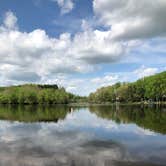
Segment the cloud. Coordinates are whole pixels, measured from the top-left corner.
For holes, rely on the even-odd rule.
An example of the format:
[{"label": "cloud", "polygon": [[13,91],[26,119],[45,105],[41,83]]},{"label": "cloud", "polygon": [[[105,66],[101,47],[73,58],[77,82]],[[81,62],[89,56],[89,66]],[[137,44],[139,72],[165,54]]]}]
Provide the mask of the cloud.
[{"label": "cloud", "polygon": [[21,70],[21,73],[18,69],[18,72],[16,69],[14,73],[9,73],[7,76],[9,79],[14,80],[28,82],[35,82],[40,81],[40,78],[36,73],[23,71],[23,73]]},{"label": "cloud", "polygon": [[57,2],[57,3],[61,9],[61,13],[62,15],[70,12],[74,7],[74,5],[73,0],[51,0],[56,2]]},{"label": "cloud", "polygon": [[[99,20],[103,27],[107,27],[107,30],[100,30],[91,25],[90,20],[82,20],[82,24],[80,29],[76,34],[64,33],[60,34],[59,37],[49,37],[44,29],[35,29],[30,32],[21,32],[17,23],[17,18],[10,10],[5,14],[3,23],[0,27],[0,84],[3,85],[20,84],[29,82],[46,83],[57,83],[58,85],[65,86],[69,91],[85,95],[101,86],[106,86],[114,83],[118,81],[129,81],[158,72],[157,68],[143,68],[129,72],[133,77],[132,79],[130,74],[125,73],[110,73],[102,76],[89,79],[87,78],[75,78],[70,75],[80,73],[89,73],[98,70],[102,64],[109,64],[117,62],[121,60],[125,63],[136,62],[140,64],[152,63],[156,63],[153,57],[158,57],[163,64],[165,57],[160,55],[165,53],[165,44],[163,44],[165,40],[164,36],[165,32],[165,22],[163,18],[165,14],[165,2],[161,0],[157,0],[154,6],[152,1],[147,0],[146,2],[141,0],[139,3],[134,0],[115,1],[111,0],[94,0],[93,3],[94,12],[97,20]],[[55,0],[62,8],[62,14],[65,14],[73,9],[73,1]],[[141,40],[147,38],[154,38],[149,40]],[[141,61],[146,58],[145,62]],[[134,7],[138,5],[138,9]],[[126,59],[126,55],[128,55],[128,59]],[[149,56],[146,55],[150,52]]]},{"label": "cloud", "polygon": [[111,85],[115,83],[119,80],[119,76],[118,75],[108,74],[104,76],[101,78],[102,77],[98,77],[91,79],[91,83],[99,85],[98,86],[98,87]]},{"label": "cloud", "polygon": [[57,75],[56,78],[52,78],[49,80],[47,79],[42,81],[44,82],[52,84],[52,83],[56,83],[61,85],[66,88],[67,91],[84,96],[89,94],[89,93],[93,92],[97,89],[104,86],[112,85],[119,81],[125,79],[118,73],[110,73],[106,74],[104,76],[87,78],[76,78],[64,75],[65,76],[59,75]]},{"label": "cloud", "polygon": [[41,81],[45,79],[49,80],[53,75],[63,74],[80,73],[84,73],[92,71],[95,69],[97,64],[104,63],[111,63],[118,60],[124,54],[126,49],[125,44],[117,42],[110,42],[108,35],[108,32],[104,32],[97,30],[93,30],[90,28],[78,33],[76,33],[72,38],[70,33],[66,33],[60,34],[59,38],[53,38],[48,36],[44,30],[40,29],[36,29],[31,32],[23,32],[19,31],[17,24],[17,19],[15,15],[11,12],[7,12],[3,23],[0,27],[0,57],[1,59],[0,64],[1,71],[0,75],[2,80],[6,80],[6,82],[16,82],[23,81],[21,83],[28,81],[32,82],[40,80]]},{"label": "cloud", "polygon": [[97,64],[102,63],[113,62],[117,60],[119,60],[120,57],[124,55],[126,50],[126,46],[125,43],[116,42],[110,41],[109,35],[109,31],[104,32],[106,31],[92,30],[87,30],[89,31],[85,31],[76,35],[73,41],[74,46],[73,50],[77,59],[81,59],[90,64]]},{"label": "cloud", "polygon": [[[103,87],[112,85],[118,82],[132,82],[144,77],[156,74],[156,73],[161,72],[165,70],[165,67],[161,68],[153,67],[140,66],[140,67],[135,69],[135,70],[127,72],[115,72],[105,73],[104,75],[95,77],[79,79],[75,78],[64,77],[62,80],[62,76],[60,80],[61,80],[61,84],[65,86],[68,91],[72,92],[76,94],[79,92],[80,95],[87,95],[92,92],[96,91],[96,89]],[[58,80],[57,81],[58,83]]]},{"label": "cloud", "polygon": [[142,78],[148,76],[156,74],[159,70],[157,69],[159,68],[150,68],[152,67],[146,68],[145,66],[141,66],[140,68],[134,71],[134,74],[136,74],[138,78]]},{"label": "cloud", "polygon": [[93,5],[94,11],[96,15],[104,25],[110,27],[112,31],[112,39],[125,40],[137,39],[141,39],[157,37],[162,37],[166,35],[166,24],[165,20],[166,12],[166,1],[164,0],[156,0],[155,2],[150,0],[145,0],[147,1],[141,0],[140,1],[134,0],[123,0],[119,1],[113,0],[94,0]]},{"label": "cloud", "polygon": [[4,24],[7,29],[16,29],[17,27],[17,17],[10,11],[9,11],[5,13]]}]

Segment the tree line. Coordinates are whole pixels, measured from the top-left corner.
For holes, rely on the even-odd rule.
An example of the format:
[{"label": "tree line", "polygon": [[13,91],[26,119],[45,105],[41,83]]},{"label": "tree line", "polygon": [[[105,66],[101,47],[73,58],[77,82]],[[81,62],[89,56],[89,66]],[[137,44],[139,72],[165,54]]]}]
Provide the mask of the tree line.
[{"label": "tree line", "polygon": [[81,97],[74,95],[70,93],[66,92],[64,88],[60,88],[56,85],[39,85],[31,84],[28,84],[24,85],[15,86],[7,87],[1,87],[0,90],[0,103],[7,104],[66,104],[70,102],[75,102],[81,98]]},{"label": "tree line", "polygon": [[147,101],[149,102],[156,101],[154,102],[161,101],[166,101],[166,71],[152,76],[151,76],[140,79],[138,81],[131,83],[117,83],[111,86],[103,87],[99,89],[95,92],[90,94],[89,97],[89,102],[94,103],[103,103],[112,102],[110,103],[119,102],[143,102]]},{"label": "tree line", "polygon": [[83,97],[67,92],[63,87],[59,87],[56,85],[45,85],[29,84],[16,86],[6,87],[0,87],[0,103],[7,104],[57,104],[80,103],[84,102],[95,103],[109,103],[122,102],[126,103],[151,101],[166,101],[166,71],[161,73],[151,76],[140,79],[138,81],[131,83],[120,83],[120,82],[110,86],[100,88],[96,92],[92,93],[87,97]]}]

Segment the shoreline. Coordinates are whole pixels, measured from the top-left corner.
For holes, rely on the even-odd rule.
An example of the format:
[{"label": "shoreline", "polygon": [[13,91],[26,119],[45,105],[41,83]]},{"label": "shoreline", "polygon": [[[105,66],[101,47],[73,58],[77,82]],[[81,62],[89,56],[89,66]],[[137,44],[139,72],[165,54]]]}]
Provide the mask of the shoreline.
[{"label": "shoreline", "polygon": [[157,102],[149,103],[135,102],[131,102],[133,103],[70,103],[67,105],[74,106],[127,106],[132,105],[130,106],[134,105],[132,106],[137,105],[147,106],[160,105],[166,105],[166,102],[159,102],[161,103]]},{"label": "shoreline", "polygon": [[76,102],[74,103],[58,104],[59,103],[55,104],[39,103],[35,103],[31,104],[27,103],[0,103],[0,107],[2,105],[9,105],[13,106],[11,105],[15,106],[13,105],[29,106],[132,106],[136,105],[147,106],[151,106],[156,105],[154,106],[166,105],[166,102],[155,102],[151,103],[143,102],[145,103],[141,102],[137,102],[123,103],[118,102],[116,103],[108,103],[110,102],[104,103],[94,103],[86,102],[82,102],[78,103]]}]

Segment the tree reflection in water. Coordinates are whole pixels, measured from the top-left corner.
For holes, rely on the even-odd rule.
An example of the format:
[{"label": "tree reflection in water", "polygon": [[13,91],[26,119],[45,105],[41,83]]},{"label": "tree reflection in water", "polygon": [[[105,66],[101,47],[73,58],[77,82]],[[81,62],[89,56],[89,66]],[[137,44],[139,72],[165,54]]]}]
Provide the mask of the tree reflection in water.
[{"label": "tree reflection in water", "polygon": [[94,113],[99,117],[110,120],[114,120],[117,123],[126,123],[124,124],[132,123],[136,124],[141,127],[147,129],[163,134],[166,134],[166,107],[162,106],[163,107],[153,106],[154,107],[146,106],[117,106],[119,107],[113,106],[93,106],[89,108],[92,113]]}]

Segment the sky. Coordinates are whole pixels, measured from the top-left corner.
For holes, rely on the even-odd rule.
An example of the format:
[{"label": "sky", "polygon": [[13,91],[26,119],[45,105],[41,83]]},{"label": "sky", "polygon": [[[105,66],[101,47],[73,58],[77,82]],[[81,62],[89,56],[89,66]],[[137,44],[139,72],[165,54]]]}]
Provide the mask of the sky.
[{"label": "sky", "polygon": [[152,75],[166,70],[166,0],[103,0],[11,0],[0,0],[0,86],[8,86],[28,83],[43,84],[57,84],[66,88],[67,91],[80,95],[87,95],[92,92],[101,87],[111,85],[117,82],[131,82],[146,76]]}]

